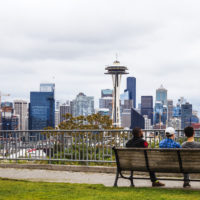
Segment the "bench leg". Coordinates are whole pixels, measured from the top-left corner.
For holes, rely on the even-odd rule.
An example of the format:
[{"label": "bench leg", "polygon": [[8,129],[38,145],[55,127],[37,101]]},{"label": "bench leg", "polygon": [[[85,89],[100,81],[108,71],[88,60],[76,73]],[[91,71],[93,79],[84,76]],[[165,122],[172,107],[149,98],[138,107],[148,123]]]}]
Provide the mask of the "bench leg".
[{"label": "bench leg", "polygon": [[131,171],[130,179],[131,185],[129,186],[134,187],[133,176],[133,171]]},{"label": "bench leg", "polygon": [[114,185],[114,187],[117,187],[117,184],[119,176],[119,171],[117,171],[115,180]]}]

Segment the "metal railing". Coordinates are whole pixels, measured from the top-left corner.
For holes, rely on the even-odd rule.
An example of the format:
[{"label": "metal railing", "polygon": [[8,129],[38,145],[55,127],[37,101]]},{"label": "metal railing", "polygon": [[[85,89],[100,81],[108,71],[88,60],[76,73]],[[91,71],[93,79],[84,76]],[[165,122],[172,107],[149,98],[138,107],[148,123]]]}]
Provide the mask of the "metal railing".
[{"label": "metal railing", "polygon": [[[113,146],[124,147],[127,141],[132,137],[131,130],[42,130],[36,131],[0,131],[0,160],[14,160],[41,161],[49,161],[50,164],[54,161],[60,162],[59,161],[67,162],[65,161],[76,162],[100,162],[104,163],[115,162],[114,153],[113,155],[112,148]],[[144,139],[148,142],[150,147],[154,148],[158,147],[159,143],[165,136],[164,130],[144,130]],[[182,130],[177,130],[176,136],[176,140],[181,143],[185,140],[184,135]],[[199,141],[200,139],[200,130],[196,130],[196,140]]]}]

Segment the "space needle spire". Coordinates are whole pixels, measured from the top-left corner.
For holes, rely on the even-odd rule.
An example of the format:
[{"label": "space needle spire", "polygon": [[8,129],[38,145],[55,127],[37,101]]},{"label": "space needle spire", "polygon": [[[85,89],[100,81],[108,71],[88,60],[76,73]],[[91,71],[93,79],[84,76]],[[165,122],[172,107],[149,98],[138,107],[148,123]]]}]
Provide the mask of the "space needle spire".
[{"label": "space needle spire", "polygon": [[128,74],[128,68],[125,66],[121,65],[119,61],[118,62],[117,57],[116,55],[116,59],[111,66],[108,66],[104,69],[106,70],[105,74],[110,75],[112,75],[113,87],[114,88],[113,93],[113,97],[112,112],[112,116],[113,124],[115,127],[119,127],[121,126],[120,111],[120,92],[121,78],[123,74]]}]

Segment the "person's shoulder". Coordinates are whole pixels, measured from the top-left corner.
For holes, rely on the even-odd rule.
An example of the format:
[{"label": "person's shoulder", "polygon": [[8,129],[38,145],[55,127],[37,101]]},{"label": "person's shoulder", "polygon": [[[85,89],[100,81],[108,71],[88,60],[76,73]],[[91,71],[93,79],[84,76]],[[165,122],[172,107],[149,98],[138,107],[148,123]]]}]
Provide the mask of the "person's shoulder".
[{"label": "person's shoulder", "polygon": [[200,148],[200,142],[196,142],[195,140],[194,144],[195,148]]},{"label": "person's shoulder", "polygon": [[160,143],[165,143],[166,142],[166,138],[165,138],[161,140]]},{"label": "person's shoulder", "polygon": [[181,146],[179,142],[174,141],[176,145],[176,148],[181,148]]},{"label": "person's shoulder", "polygon": [[131,147],[132,143],[133,143],[133,139],[132,139],[128,140],[128,142],[126,143],[126,147]]},{"label": "person's shoulder", "polygon": [[187,142],[185,142],[182,144],[182,148],[184,148],[187,144]]}]

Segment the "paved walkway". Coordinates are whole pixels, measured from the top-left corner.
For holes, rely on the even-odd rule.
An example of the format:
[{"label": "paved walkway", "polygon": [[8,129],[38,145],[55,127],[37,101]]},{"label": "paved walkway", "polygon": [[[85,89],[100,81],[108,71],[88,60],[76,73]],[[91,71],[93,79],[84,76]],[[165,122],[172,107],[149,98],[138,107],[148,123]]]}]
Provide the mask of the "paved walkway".
[{"label": "paved walkway", "polygon": [[[19,169],[5,168],[7,169],[1,168],[0,169],[0,177],[2,178],[17,179],[21,179],[33,181],[55,182],[77,183],[99,184],[102,184],[106,186],[113,186],[115,176],[114,174],[96,173],[73,172],[63,171],[40,170]],[[163,181],[166,185],[167,188],[182,188],[183,182],[179,181]],[[148,180],[135,180],[135,186],[138,187],[151,187],[151,182]],[[129,186],[130,182],[126,180],[120,179],[119,180],[119,186]],[[200,185],[199,182],[192,182],[191,184],[193,189],[200,189]]]}]

